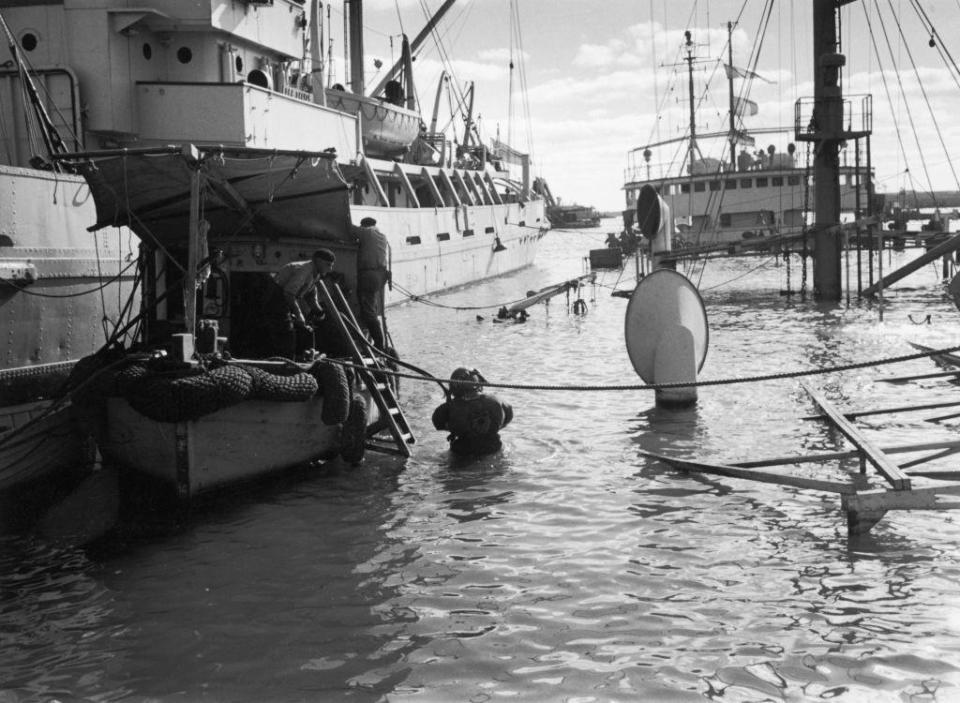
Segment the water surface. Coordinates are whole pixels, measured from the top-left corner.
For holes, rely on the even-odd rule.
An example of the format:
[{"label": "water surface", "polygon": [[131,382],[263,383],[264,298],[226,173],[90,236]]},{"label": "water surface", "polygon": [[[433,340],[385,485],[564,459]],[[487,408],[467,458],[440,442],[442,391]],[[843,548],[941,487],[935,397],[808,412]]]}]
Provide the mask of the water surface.
[{"label": "water surface", "polygon": [[[661,411],[648,391],[611,392],[492,390],[516,408],[501,454],[468,465],[449,458],[444,435],[431,429],[428,417],[443,397],[435,384],[403,380],[404,403],[419,442],[410,461],[371,455],[360,468],[337,465],[231,493],[177,522],[131,525],[97,549],[64,548],[32,537],[5,537],[0,546],[0,701],[656,701],[957,700],[960,696],[960,528],[953,513],[891,513],[866,537],[849,540],[837,496],[737,480],[683,475],[641,455],[642,449],[730,461],[841,448],[845,441],[821,423],[799,419],[815,410],[795,377],[762,382],[703,387],[692,411]],[[588,249],[601,247],[612,220],[596,230],[550,233],[535,266],[499,280],[390,310],[390,328],[404,357],[441,376],[460,365],[479,368],[491,382],[575,386],[638,383],[622,344],[626,301],[610,291],[632,288],[631,275],[608,271],[581,292],[589,314],[572,315],[563,296],[535,309],[526,324],[493,323],[497,306],[537,289],[581,274]],[[882,321],[877,304],[821,305],[786,294],[786,266],[772,257],[714,262],[691,275],[701,285],[710,321],[710,347],[701,378],[743,378],[909,355],[909,340],[943,348],[957,343],[957,311],[938,286],[938,267],[925,268],[886,293]],[[957,389],[939,379],[892,386],[877,379],[938,370],[929,360],[808,377],[808,381],[842,408],[890,407],[952,399]],[[924,422],[950,410],[865,417],[856,424],[881,445],[955,439],[958,421]],[[910,250],[883,260],[886,271],[918,253]],[[819,476],[857,469],[853,463],[826,467]],[[789,282],[796,292],[802,272],[794,259]]]}]

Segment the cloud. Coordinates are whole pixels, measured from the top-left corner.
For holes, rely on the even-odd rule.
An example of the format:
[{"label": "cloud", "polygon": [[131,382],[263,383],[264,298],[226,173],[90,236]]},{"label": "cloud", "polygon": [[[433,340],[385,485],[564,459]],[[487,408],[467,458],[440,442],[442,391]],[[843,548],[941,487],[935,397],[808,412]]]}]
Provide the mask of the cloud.
[{"label": "cloud", "polygon": [[477,55],[478,59],[485,62],[495,62],[503,65],[507,65],[511,59],[516,63],[523,61],[528,61],[530,58],[530,53],[514,51],[511,56],[511,49],[505,48],[488,49],[480,50]]},{"label": "cloud", "polygon": [[618,63],[624,52],[626,45],[622,40],[610,40],[606,45],[584,44],[580,46],[572,62],[574,66],[585,68],[604,68]]}]

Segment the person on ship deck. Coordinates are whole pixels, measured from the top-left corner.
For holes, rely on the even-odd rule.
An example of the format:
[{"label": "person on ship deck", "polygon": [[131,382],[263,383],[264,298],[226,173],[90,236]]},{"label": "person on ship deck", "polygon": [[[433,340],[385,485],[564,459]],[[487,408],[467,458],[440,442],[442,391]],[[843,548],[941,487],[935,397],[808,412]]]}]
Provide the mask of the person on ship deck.
[{"label": "person on ship deck", "polygon": [[360,223],[360,227],[353,230],[358,242],[357,265],[357,290],[360,313],[360,321],[368,330],[375,348],[386,351],[386,333],[384,317],[384,289],[391,281],[391,247],[386,237],[376,226],[376,220],[371,217],[364,217]]},{"label": "person on ship deck", "polygon": [[336,257],[330,249],[321,248],[314,252],[310,260],[290,262],[281,267],[273,276],[273,285],[269,286],[264,306],[265,322],[269,342],[275,351],[286,358],[295,359],[315,348],[314,329],[308,320],[308,315],[321,320],[325,315],[318,298],[317,281],[333,272]]}]

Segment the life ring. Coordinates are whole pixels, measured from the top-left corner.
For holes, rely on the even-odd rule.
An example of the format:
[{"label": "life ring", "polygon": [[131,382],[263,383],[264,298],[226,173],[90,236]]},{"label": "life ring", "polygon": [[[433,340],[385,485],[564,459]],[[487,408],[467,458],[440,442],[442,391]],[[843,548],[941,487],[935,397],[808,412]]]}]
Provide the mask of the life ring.
[{"label": "life ring", "polygon": [[362,396],[354,395],[350,403],[348,416],[341,426],[340,439],[340,456],[352,465],[361,464],[365,455],[367,419],[366,404]]},{"label": "life ring", "polygon": [[321,418],[324,424],[331,425],[342,423],[347,419],[351,404],[349,385],[343,368],[338,365],[321,361],[316,363],[310,368],[309,373],[318,381],[320,393],[323,398],[323,405],[321,413]]}]

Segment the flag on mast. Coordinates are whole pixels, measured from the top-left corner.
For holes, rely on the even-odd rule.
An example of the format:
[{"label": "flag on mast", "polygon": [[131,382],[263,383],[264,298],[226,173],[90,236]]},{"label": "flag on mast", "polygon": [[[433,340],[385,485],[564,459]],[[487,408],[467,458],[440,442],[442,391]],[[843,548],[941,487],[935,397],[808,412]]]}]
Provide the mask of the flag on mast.
[{"label": "flag on mast", "polygon": [[746,98],[736,97],[734,100],[734,105],[735,113],[739,116],[753,116],[757,114],[759,109],[758,104],[755,102]]},{"label": "flag on mast", "polygon": [[753,71],[746,69],[735,67],[728,64],[724,64],[726,75],[728,79],[739,78],[750,79],[757,78],[768,83],[774,83],[774,81],[767,79]]}]

